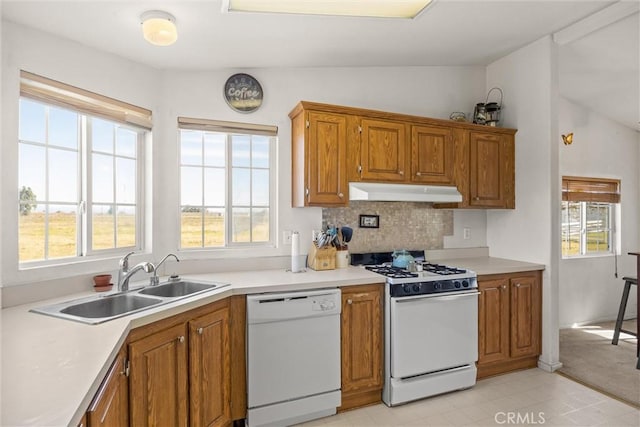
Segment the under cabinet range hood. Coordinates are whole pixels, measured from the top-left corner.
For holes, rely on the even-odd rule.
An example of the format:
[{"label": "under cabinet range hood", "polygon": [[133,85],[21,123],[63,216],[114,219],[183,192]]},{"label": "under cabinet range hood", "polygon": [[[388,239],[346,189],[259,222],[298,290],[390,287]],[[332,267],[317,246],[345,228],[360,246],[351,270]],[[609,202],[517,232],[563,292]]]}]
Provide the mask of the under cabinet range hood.
[{"label": "under cabinet range hood", "polygon": [[349,185],[349,200],[416,202],[453,203],[462,201],[462,196],[455,186],[418,185],[400,184],[374,183],[352,182]]}]

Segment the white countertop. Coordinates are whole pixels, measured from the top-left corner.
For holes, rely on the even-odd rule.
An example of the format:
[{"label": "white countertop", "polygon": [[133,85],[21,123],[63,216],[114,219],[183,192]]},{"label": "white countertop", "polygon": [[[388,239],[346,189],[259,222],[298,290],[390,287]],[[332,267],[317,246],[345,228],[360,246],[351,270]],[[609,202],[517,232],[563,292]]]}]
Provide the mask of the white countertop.
[{"label": "white countertop", "polygon": [[275,270],[187,275],[182,278],[187,278],[232,283],[226,287],[96,325],[89,325],[29,312],[31,308],[88,296],[95,293],[89,292],[9,308],[2,310],[2,426],[76,426],[85,412],[129,331],[134,328],[236,294],[313,289],[385,282],[383,277],[361,268],[351,267],[345,269],[297,273]]},{"label": "white countertop", "polygon": [[[280,269],[255,271],[185,275],[185,279],[225,282],[232,285],[97,325],[89,325],[29,312],[30,308],[83,297],[94,294],[89,292],[9,308],[2,310],[2,425],[75,426],[81,419],[128,333],[132,329],[161,319],[232,295],[268,292],[281,292],[384,282],[384,277],[358,267],[328,271],[308,271],[301,273],[292,273]],[[469,268],[480,275],[517,272],[544,269],[543,265],[486,257],[445,259],[437,262]]]}]

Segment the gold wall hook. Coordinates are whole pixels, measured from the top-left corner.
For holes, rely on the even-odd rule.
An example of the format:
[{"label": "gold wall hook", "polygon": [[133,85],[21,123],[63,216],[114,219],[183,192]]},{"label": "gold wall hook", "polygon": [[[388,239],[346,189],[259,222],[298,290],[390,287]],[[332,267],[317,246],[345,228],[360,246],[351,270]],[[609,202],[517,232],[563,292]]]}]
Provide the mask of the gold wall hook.
[{"label": "gold wall hook", "polygon": [[571,145],[573,141],[573,133],[569,133],[566,135],[562,135],[561,134],[564,145]]}]

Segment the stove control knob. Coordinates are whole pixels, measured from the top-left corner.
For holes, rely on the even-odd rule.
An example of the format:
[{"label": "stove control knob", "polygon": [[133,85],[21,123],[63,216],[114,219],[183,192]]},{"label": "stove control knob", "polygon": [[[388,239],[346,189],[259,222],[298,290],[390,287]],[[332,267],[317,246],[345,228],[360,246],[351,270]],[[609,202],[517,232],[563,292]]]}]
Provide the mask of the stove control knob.
[{"label": "stove control knob", "polygon": [[406,294],[410,294],[411,292],[411,285],[409,284],[404,284],[403,287],[403,289]]},{"label": "stove control knob", "polygon": [[413,291],[417,293],[418,292],[421,290],[421,284],[419,283],[415,284],[414,284],[412,288],[413,288]]},{"label": "stove control knob", "polygon": [[433,289],[436,290],[438,290],[442,288],[442,286],[440,282],[435,282],[433,285]]},{"label": "stove control knob", "polygon": [[463,280],[462,282],[462,286],[466,288],[469,287],[469,282],[467,280]]},{"label": "stove control knob", "polygon": [[454,284],[455,288],[460,288],[461,286],[460,282],[458,281],[454,281]]}]

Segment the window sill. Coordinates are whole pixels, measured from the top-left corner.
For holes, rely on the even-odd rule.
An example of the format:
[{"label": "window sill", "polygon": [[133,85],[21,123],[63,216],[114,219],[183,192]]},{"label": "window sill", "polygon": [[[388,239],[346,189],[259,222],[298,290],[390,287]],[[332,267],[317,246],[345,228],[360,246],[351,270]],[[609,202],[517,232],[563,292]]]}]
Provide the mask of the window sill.
[{"label": "window sill", "polygon": [[566,256],[562,256],[562,260],[568,260],[583,259],[604,258],[613,257],[617,254],[611,253],[604,253],[600,254],[590,254],[584,255]]}]

